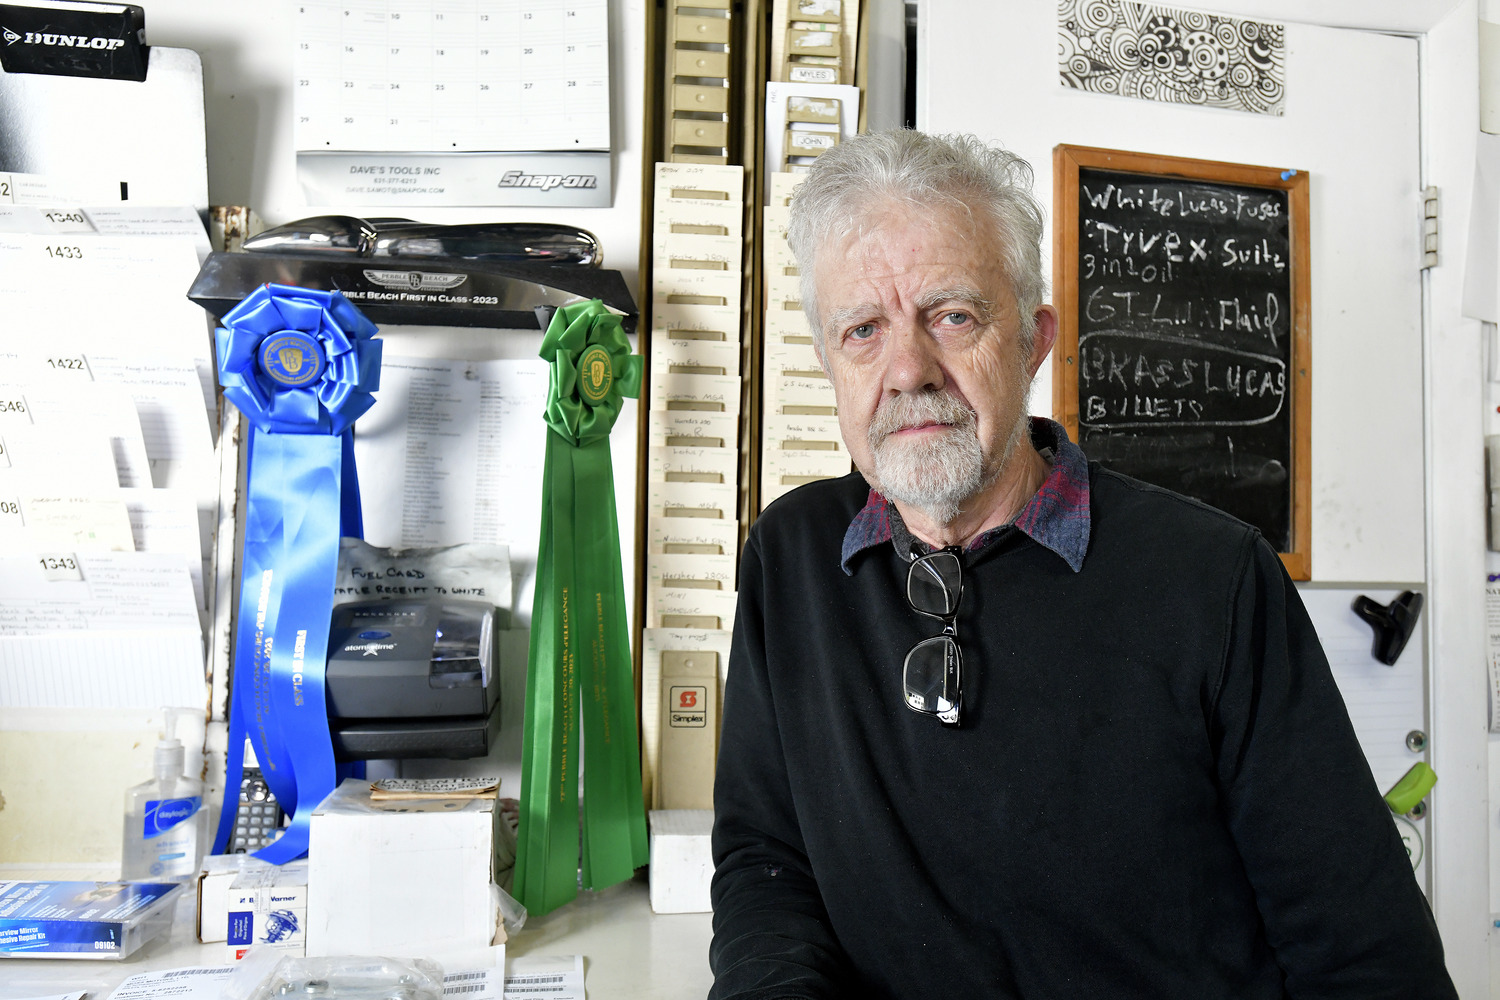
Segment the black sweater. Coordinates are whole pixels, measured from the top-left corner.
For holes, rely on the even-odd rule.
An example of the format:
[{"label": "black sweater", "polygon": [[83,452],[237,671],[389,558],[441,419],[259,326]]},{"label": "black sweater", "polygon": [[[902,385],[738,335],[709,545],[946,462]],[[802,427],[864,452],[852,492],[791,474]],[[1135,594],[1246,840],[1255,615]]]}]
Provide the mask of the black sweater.
[{"label": "black sweater", "polygon": [[1191,500],[1091,467],[1091,542],[1081,572],[1013,527],[965,561],[965,587],[957,629],[964,655],[964,727],[951,730],[902,706],[901,664],[908,648],[940,627],[909,609],[903,595],[907,566],[887,543],[856,556],[849,576],[840,567],[840,541],[868,493],[859,475],[800,489],[772,506],[753,527],[744,553],[715,794],[713,997],[1244,998],[1454,998],[1432,917],[1359,747],[1311,624],[1276,555],[1252,528]]}]

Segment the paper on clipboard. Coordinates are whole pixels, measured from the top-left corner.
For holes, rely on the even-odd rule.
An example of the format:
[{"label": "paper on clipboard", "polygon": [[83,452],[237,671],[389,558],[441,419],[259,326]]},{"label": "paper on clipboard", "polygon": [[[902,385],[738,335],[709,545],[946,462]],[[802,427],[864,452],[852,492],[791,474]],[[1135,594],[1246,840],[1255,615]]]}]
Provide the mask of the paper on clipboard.
[{"label": "paper on clipboard", "polygon": [[650,444],[654,447],[677,445],[695,447],[717,447],[734,448],[738,439],[739,414],[717,411],[652,409],[649,413]]},{"label": "paper on clipboard", "polygon": [[649,511],[652,517],[699,517],[711,519],[719,518],[735,520],[739,493],[735,484],[649,482],[647,486]]},{"label": "paper on clipboard", "polygon": [[738,345],[740,341],[741,312],[737,306],[669,302],[659,295],[655,300],[652,318],[653,332],[681,339],[701,339],[722,340]]},{"label": "paper on clipboard", "polygon": [[662,447],[652,449],[649,460],[649,474],[652,480],[666,482],[684,482],[733,483],[736,478],[740,456],[738,450],[732,448]]},{"label": "paper on clipboard", "polygon": [[810,377],[826,377],[814,348],[810,345],[793,343],[768,341],[764,348],[763,357],[765,370],[769,373],[796,372],[812,373]]},{"label": "paper on clipboard", "polygon": [[800,308],[794,309],[779,308],[765,313],[765,330],[767,343],[780,342],[795,343],[809,346],[813,344],[813,332],[804,312]]},{"label": "paper on clipboard", "polygon": [[780,375],[770,379],[769,394],[774,408],[790,405],[836,408],[837,402],[832,383],[825,377],[813,377]]},{"label": "paper on clipboard", "polygon": [[[653,265],[658,271],[682,269],[732,272],[736,278],[740,277],[743,243],[739,236],[680,233],[666,233],[653,240]],[[656,278],[654,273],[653,281],[661,284],[661,279]]]},{"label": "paper on clipboard", "polygon": [[657,588],[733,590],[735,582],[735,557],[731,554],[675,554],[647,553],[648,584]]},{"label": "paper on clipboard", "polygon": [[738,596],[733,590],[714,590],[698,588],[655,588],[650,591],[649,627],[662,628],[681,628],[731,631],[733,626]]},{"label": "paper on clipboard", "polygon": [[701,375],[654,372],[651,377],[651,401],[654,408],[707,410],[711,412],[738,413],[740,404],[741,378],[737,375]]},{"label": "paper on clipboard", "polygon": [[741,356],[740,346],[736,343],[724,340],[676,339],[665,337],[653,337],[651,346],[653,371],[672,371],[676,369],[692,369],[687,373],[732,375],[739,372]]},{"label": "paper on clipboard", "polygon": [[648,552],[655,553],[704,552],[723,555],[734,555],[738,552],[739,524],[738,519],[720,519],[665,517],[651,520],[648,536]]},{"label": "paper on clipboard", "polygon": [[671,267],[657,270],[653,274],[653,306],[686,304],[730,307],[738,311],[742,287],[742,274],[737,270],[708,270]]}]

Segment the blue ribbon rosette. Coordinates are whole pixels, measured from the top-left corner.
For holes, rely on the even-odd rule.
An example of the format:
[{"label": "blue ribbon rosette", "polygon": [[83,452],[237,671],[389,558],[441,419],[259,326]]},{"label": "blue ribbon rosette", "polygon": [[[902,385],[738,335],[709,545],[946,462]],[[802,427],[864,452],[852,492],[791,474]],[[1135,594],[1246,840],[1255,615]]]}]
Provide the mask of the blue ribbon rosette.
[{"label": "blue ribbon rosette", "polygon": [[245,532],[236,634],[225,807],[214,846],[215,854],[229,850],[246,736],[250,739],[269,788],[293,820],[279,839],[256,854],[277,864],[305,855],[311,812],[343,777],[333,755],[323,689],[340,536],[361,537],[362,527],[353,448],[353,424],[375,401],[383,343],[373,338],[377,328],[339,293],[267,283],[224,315],[215,336],[220,380],[225,395],[250,421]]}]

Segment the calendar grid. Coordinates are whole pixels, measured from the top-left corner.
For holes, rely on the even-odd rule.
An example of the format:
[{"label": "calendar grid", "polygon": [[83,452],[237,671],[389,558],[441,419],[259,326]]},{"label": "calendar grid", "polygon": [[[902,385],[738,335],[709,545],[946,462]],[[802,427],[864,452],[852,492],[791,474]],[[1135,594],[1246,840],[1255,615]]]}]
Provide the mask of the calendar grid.
[{"label": "calendar grid", "polygon": [[566,0],[560,3],[513,0],[303,0],[297,4],[294,102],[296,147],[301,151],[450,152],[605,150],[609,148],[609,69],[607,0]]}]

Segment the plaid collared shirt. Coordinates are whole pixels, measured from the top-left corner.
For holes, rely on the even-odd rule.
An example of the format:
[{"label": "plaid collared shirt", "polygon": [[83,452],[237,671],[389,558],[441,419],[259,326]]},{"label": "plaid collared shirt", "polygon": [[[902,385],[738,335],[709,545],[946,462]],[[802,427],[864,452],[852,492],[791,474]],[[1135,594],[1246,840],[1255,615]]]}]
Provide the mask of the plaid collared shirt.
[{"label": "plaid collared shirt", "polygon": [[[1013,522],[1015,527],[1062,558],[1075,573],[1081,569],[1090,538],[1090,493],[1087,460],[1080,448],[1069,440],[1063,426],[1045,418],[1031,417],[1030,429],[1033,446],[1052,464],[1047,477]],[[853,575],[852,562],[857,554],[876,545],[892,542],[903,559],[908,558],[913,539],[893,503],[872,488],[865,505],[850,524],[843,541],[841,560],[845,573]],[[966,553],[981,551],[1011,525],[993,527],[968,543]]]}]

